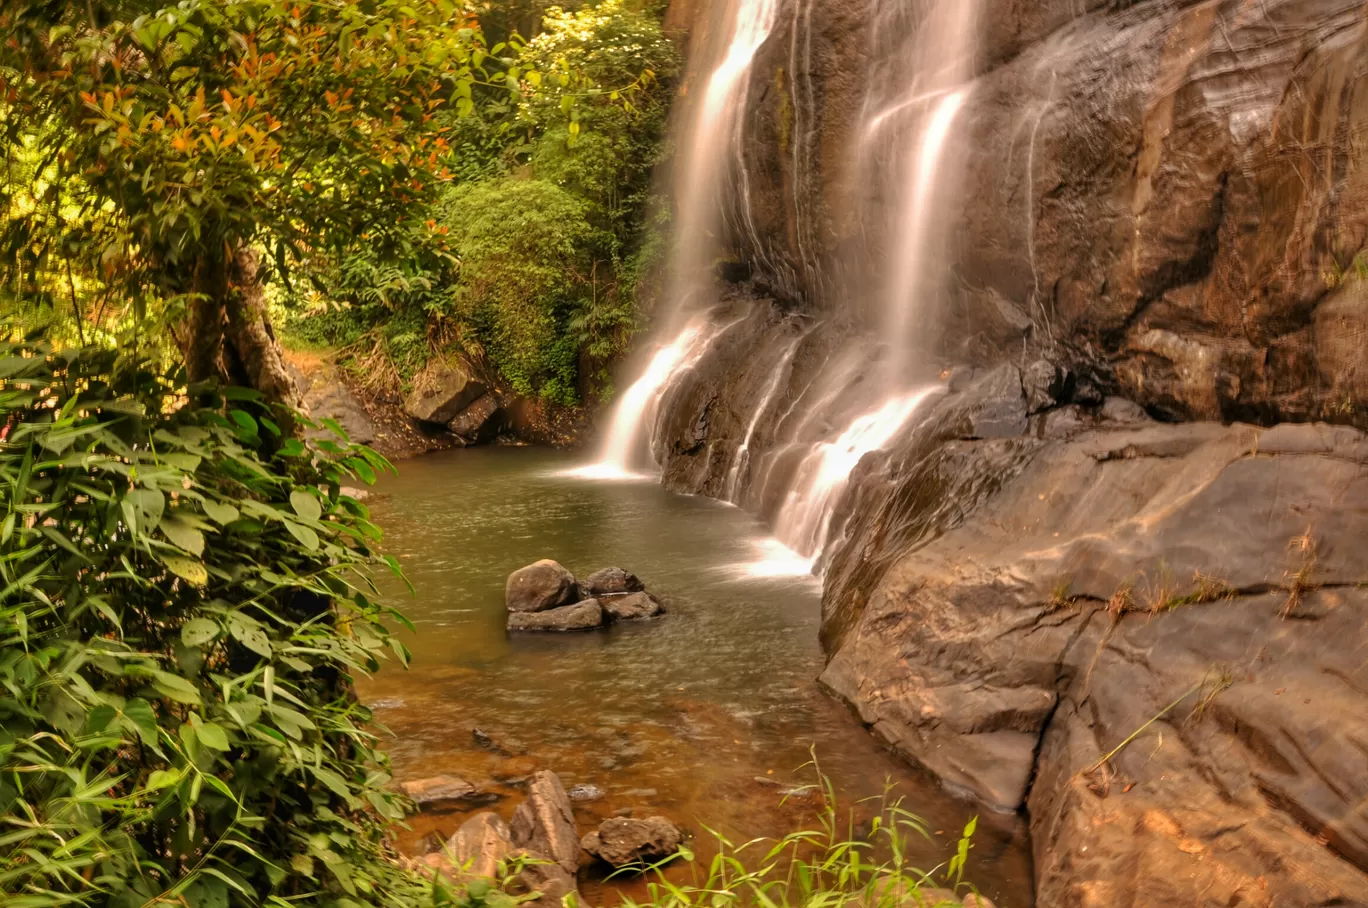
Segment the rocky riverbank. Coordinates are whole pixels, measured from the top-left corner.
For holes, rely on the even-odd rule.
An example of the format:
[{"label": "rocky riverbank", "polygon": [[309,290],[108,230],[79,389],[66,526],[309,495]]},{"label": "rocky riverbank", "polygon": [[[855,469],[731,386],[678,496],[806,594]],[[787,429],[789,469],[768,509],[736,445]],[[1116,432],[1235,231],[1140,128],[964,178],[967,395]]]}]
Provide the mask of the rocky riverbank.
[{"label": "rocky riverbank", "polygon": [[500,381],[490,379],[461,359],[437,360],[415,378],[409,391],[386,384],[368,385],[325,352],[285,351],[290,374],[302,398],[303,408],[316,419],[334,419],[353,441],[368,445],[394,461],[440,450],[490,444],[533,444],[560,447],[576,447],[589,430],[587,415],[583,409],[562,407],[519,396]]}]

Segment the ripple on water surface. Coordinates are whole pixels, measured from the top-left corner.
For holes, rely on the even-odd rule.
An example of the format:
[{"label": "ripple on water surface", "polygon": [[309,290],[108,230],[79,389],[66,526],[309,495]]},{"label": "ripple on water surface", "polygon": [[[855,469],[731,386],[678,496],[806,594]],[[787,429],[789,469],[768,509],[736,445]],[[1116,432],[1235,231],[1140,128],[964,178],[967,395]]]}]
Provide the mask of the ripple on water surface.
[{"label": "ripple on water surface", "polygon": [[[416,623],[417,633],[403,635],[414,656],[410,671],[391,665],[361,684],[361,694],[394,737],[386,742],[400,779],[455,773],[480,786],[510,794],[494,807],[507,815],[516,803],[515,783],[532,768],[553,768],[567,784],[597,785],[606,797],[579,805],[581,828],[621,808],[655,809],[696,830],[705,823],[740,837],[781,834],[810,819],[811,806],[793,799],[781,804],[780,791],[812,779],[803,767],[814,750],[844,803],[880,794],[888,779],[935,831],[921,862],[929,867],[942,860],[972,809],[948,798],[881,748],[840,705],[823,694],[814,681],[824,662],[819,645],[820,587],[792,554],[768,540],[761,526],[745,512],[708,499],[669,494],[652,482],[589,482],[565,472],[575,465],[567,454],[534,449],[496,448],[442,453],[401,463],[399,476],[382,480],[371,508],[386,531],[386,549],[401,559],[416,596],[391,581],[384,594]],[[504,631],[503,582],[513,569],[548,556],[581,576],[603,566],[620,566],[637,573],[670,610],[665,618],[587,634],[510,636]],[[1021,906],[1031,877],[1017,820],[981,821],[976,853],[978,884],[1002,906]],[[425,834],[451,834],[463,817],[457,813],[418,817],[400,844],[415,850]],[[487,732],[499,750],[477,743],[474,728]]]}]

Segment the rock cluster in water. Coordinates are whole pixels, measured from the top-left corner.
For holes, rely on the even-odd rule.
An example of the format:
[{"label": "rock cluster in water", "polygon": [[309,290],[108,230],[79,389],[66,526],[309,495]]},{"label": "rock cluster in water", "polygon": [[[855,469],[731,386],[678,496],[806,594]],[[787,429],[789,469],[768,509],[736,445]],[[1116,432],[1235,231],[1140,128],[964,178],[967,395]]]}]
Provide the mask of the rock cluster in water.
[{"label": "rock cluster in water", "polygon": [[615,566],[599,570],[580,581],[568,570],[554,560],[544,559],[510,573],[506,586],[507,628],[511,631],[584,631],[603,627],[614,621],[652,618],[664,613],[664,608],[634,574]]},{"label": "rock cluster in water", "polygon": [[533,773],[527,784],[527,796],[507,823],[493,812],[482,812],[465,821],[440,851],[425,856],[421,861],[430,871],[458,880],[499,877],[501,866],[520,858],[528,862],[509,884],[509,891],[532,908],[557,908],[569,894],[578,897],[576,876],[581,865],[600,859],[615,868],[659,862],[675,855],[684,841],[684,832],[664,817],[608,819],[581,839],[575,823],[571,801],[559,778],[551,771]]}]

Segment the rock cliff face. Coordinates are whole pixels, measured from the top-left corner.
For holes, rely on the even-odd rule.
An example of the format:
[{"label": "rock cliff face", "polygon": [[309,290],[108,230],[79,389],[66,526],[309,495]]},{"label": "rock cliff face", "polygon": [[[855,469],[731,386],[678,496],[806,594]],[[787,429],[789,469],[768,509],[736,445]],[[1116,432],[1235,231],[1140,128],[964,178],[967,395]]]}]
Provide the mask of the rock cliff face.
[{"label": "rock cliff face", "polygon": [[[831,660],[822,680],[892,746],[970,797],[1031,816],[1040,906],[1368,906],[1368,437],[1368,247],[1368,0],[983,0],[978,74],[959,121],[963,199],[947,225],[954,290],[936,322],[944,391],[885,451],[863,458],[844,497],[825,564],[824,636]],[[664,399],[654,448],[670,487],[731,498],[773,519],[802,453],[877,392],[864,313],[865,275],[889,255],[865,229],[881,202],[851,161],[860,110],[869,90],[870,24],[887,10],[882,0],[789,0],[752,73],[727,241],[742,268],[714,318],[731,325]],[[675,6],[674,20],[712,21],[718,2]],[[821,397],[835,362],[853,406]]]},{"label": "rock cliff face", "polygon": [[[1368,5],[1362,0],[1155,0],[1144,2],[985,0],[981,9],[982,57],[954,145],[965,177],[949,265],[959,278],[940,343],[947,356],[985,361],[1030,344],[1099,368],[1126,394],[1166,418],[1368,421],[1368,373],[1360,364],[1368,347],[1368,290],[1351,276],[1368,264]],[[870,24],[879,17],[883,0],[793,0],[754,66],[742,147],[748,177],[736,190],[731,246],[762,283],[780,298],[815,311],[848,312],[867,291],[859,279],[885,252],[863,249],[879,192],[859,184],[857,118],[869,90]],[[695,14],[712,19],[708,3]]]},{"label": "rock cliff face", "polygon": [[[1030,808],[1040,905],[1368,905],[1368,664],[1363,657],[1368,610],[1368,557],[1358,542],[1368,530],[1368,440],[1355,430],[1322,425],[1232,426],[1115,421],[1064,408],[1037,419],[1036,433],[1018,438],[946,440],[865,465],[847,545],[831,565],[826,603],[835,651],[822,681],[853,704],[876,734],[953,787],[1000,809]],[[943,532],[919,547],[908,542],[940,521]]]}]

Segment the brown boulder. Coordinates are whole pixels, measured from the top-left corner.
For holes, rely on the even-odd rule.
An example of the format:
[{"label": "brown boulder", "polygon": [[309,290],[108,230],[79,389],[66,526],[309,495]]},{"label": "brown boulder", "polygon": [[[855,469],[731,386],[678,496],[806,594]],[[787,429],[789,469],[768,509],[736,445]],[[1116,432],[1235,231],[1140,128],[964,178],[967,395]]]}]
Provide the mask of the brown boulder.
[{"label": "brown boulder", "polygon": [[574,603],[579,597],[578,585],[573,574],[554,560],[544,559],[512,572],[506,580],[506,606],[509,612],[536,612]]},{"label": "brown boulder", "polygon": [[581,587],[585,595],[594,597],[639,592],[644,590],[644,586],[637,576],[621,568],[609,567],[592,573],[582,582]]},{"label": "brown boulder", "polygon": [[402,782],[398,786],[401,792],[420,806],[443,801],[469,799],[477,794],[476,788],[458,776],[440,775],[422,779]]},{"label": "brown boulder", "polygon": [[447,848],[456,864],[463,872],[477,877],[494,878],[498,875],[498,866],[515,852],[508,825],[497,815],[491,812],[483,812],[472,817],[463,824],[447,844]]},{"label": "brown boulder", "polygon": [[510,823],[510,830],[513,843],[533,854],[545,857],[557,863],[567,872],[573,874],[578,868],[579,844],[571,803],[558,777],[551,771],[541,771],[534,774],[528,782],[526,799],[516,810]]},{"label": "brown boulder", "polygon": [[675,855],[683,841],[683,832],[666,818],[655,816],[643,819],[616,817],[605,820],[597,829],[584,837],[579,845],[583,850],[615,867],[653,864]]},{"label": "brown boulder", "polygon": [[511,631],[534,631],[557,632],[587,631],[602,627],[605,622],[605,611],[598,600],[590,599],[574,604],[537,612],[510,612],[507,619],[507,629]]},{"label": "brown boulder", "polygon": [[495,393],[486,393],[470,404],[450,421],[447,427],[450,432],[465,445],[476,445],[488,443],[497,436],[501,423],[502,408]]},{"label": "brown boulder", "polygon": [[829,567],[824,619],[834,653],[821,678],[886,742],[954,787],[1001,809],[1029,808],[1040,905],[1243,904],[1256,908],[1333,903],[1363,905],[1368,882],[1368,668],[1363,659],[1363,629],[1368,619],[1368,507],[1368,438],[1353,429],[1320,425],[1245,426],[1140,424],[1027,441],[949,442],[941,491],[958,505],[956,524],[914,544],[886,531],[891,524],[916,525],[924,514],[890,514],[903,483],[928,482],[928,476],[897,461],[861,478],[860,499],[871,504],[849,523],[849,540]]},{"label": "brown boulder", "polygon": [[487,386],[476,378],[468,367],[461,362],[437,360],[431,363],[414,380],[413,389],[405,401],[404,408],[408,415],[422,422],[438,424],[447,424],[488,391]]},{"label": "brown boulder", "polygon": [[645,592],[636,592],[623,595],[604,596],[599,600],[604,611],[614,620],[631,620],[655,617],[663,613],[665,609],[656,598]]}]

